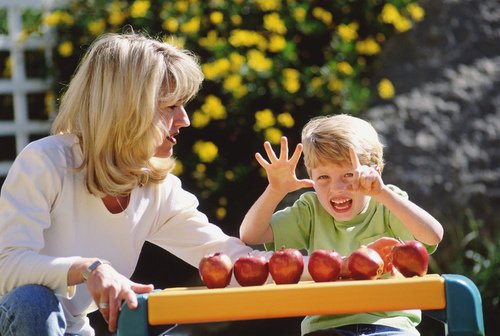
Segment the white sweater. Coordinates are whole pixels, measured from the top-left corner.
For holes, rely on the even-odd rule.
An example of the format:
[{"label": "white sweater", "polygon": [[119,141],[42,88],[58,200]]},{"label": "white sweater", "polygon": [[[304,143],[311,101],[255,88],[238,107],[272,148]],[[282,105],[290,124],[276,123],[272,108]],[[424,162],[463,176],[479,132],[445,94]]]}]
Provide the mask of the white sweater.
[{"label": "white sweater", "polygon": [[150,184],[132,190],[128,207],[121,213],[113,214],[108,211],[101,199],[92,195],[87,191],[82,173],[72,169],[81,163],[82,157],[77,138],[71,135],[55,135],[30,143],[16,158],[3,185],[0,200],[0,296],[23,284],[42,284],[54,290],[63,306],[68,324],[67,332],[88,335],[94,334],[85,315],[97,309],[84,283],[73,288],[67,286],[67,272],[76,257],[96,257],[109,260],[117,271],[130,278],[135,268],[144,242],[148,241],[161,247],[196,267],[204,254],[220,251],[228,254],[233,261],[238,257],[253,251],[238,239],[225,235],[217,226],[210,224],[206,216],[197,210],[198,202],[196,197],[182,189],[180,180],[171,174],[162,184]]}]

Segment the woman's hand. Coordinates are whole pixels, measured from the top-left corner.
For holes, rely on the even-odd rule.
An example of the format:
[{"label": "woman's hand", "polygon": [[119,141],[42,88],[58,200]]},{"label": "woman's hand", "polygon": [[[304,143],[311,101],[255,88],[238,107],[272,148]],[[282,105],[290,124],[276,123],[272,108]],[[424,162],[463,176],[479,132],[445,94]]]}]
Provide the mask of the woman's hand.
[{"label": "woman's hand", "polygon": [[302,152],[302,144],[297,145],[293,154],[289,159],[288,143],[286,137],[281,137],[281,148],[279,158],[276,155],[268,141],[263,144],[268,157],[269,161],[265,160],[260,153],[256,153],[255,158],[266,171],[269,183],[269,188],[284,194],[303,188],[309,187],[313,187],[314,183],[311,179],[297,179],[295,171]]},{"label": "woman's hand", "polygon": [[136,294],[149,293],[154,289],[153,285],[146,285],[135,283],[119,273],[109,264],[100,264],[89,276],[86,283],[89,291],[94,300],[99,308],[100,312],[108,324],[108,328],[110,332],[116,332],[118,317],[122,302],[125,301],[130,309],[136,309],[138,304]]}]

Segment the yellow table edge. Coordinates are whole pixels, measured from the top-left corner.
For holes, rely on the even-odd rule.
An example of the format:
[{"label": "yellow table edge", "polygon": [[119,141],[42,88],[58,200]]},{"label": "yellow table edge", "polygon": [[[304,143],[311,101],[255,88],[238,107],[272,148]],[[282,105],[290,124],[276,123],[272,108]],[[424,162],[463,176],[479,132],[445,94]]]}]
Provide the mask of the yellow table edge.
[{"label": "yellow table edge", "polygon": [[156,325],[179,323],[193,323],[287,317],[311,315],[339,314],[410,309],[443,309],[446,305],[444,278],[436,274],[430,274],[423,277],[378,279],[374,280],[355,280],[318,283],[311,281],[303,281],[296,284],[283,285],[267,284],[262,286],[234,287],[219,289],[209,289],[202,287],[171,288],[152,293],[148,296],[148,316],[149,324]]}]

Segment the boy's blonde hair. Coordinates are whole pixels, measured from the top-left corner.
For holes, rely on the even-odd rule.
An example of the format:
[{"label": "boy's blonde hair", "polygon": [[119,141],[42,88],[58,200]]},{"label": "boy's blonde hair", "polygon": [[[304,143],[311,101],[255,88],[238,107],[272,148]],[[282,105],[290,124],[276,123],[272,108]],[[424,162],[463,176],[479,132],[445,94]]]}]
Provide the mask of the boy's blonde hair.
[{"label": "boy's blonde hair", "polygon": [[154,157],[157,147],[163,143],[167,129],[158,111],[159,102],[173,105],[180,101],[185,103],[197,94],[203,80],[203,74],[195,56],[187,51],[178,49],[172,45],[145,37],[139,34],[106,34],[99,38],[90,46],[62,98],[59,112],[52,126],[52,133],[57,134],[74,133],[79,139],[83,154],[83,162],[78,168],[85,171],[86,185],[89,191],[96,196],[113,195],[127,195],[134,187],[151,182],[157,183],[163,180],[174,165],[174,159],[170,158],[161,159]]},{"label": "boy's blonde hair", "polygon": [[384,167],[383,154],[383,146],[379,139],[378,135],[374,128],[367,122],[359,118],[344,114],[338,115],[324,116],[311,119],[303,128],[301,141],[303,145],[304,162],[309,176],[311,176],[311,170],[319,165],[327,163],[339,164],[345,162],[350,162],[349,147],[353,147],[358,156],[361,164],[378,166],[381,173]]}]

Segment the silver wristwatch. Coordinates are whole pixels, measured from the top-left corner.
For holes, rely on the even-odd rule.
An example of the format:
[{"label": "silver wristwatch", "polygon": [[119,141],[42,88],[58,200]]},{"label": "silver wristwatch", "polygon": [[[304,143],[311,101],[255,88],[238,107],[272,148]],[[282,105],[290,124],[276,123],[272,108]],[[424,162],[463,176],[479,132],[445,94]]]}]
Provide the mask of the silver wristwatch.
[{"label": "silver wristwatch", "polygon": [[86,282],[91,273],[98,267],[103,264],[106,263],[100,260],[96,260],[89,266],[87,268],[82,274],[82,276],[84,280],[84,282]]}]

